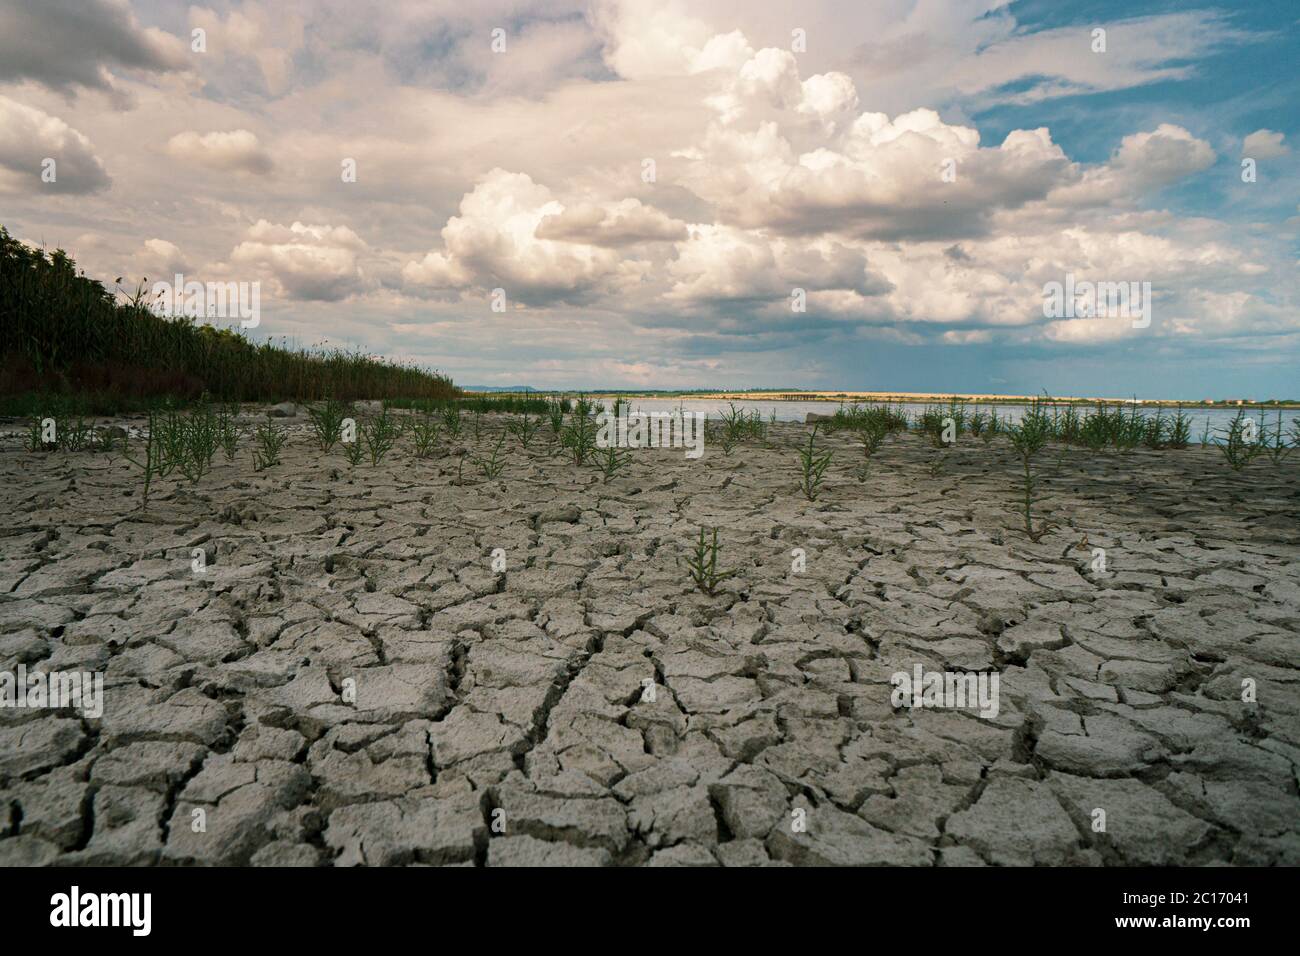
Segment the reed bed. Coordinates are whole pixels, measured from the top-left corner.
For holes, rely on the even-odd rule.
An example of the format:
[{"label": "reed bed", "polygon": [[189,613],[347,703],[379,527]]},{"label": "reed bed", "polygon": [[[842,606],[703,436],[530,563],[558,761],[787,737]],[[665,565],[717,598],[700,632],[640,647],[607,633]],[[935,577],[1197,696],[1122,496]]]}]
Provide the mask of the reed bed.
[{"label": "reed bed", "polygon": [[164,396],[190,401],[205,393],[220,401],[296,401],[404,398],[447,401],[460,394],[449,378],[408,363],[391,362],[356,350],[291,348],[283,341],[254,342],[236,330],[202,324],[191,318],[168,318],[150,310],[144,281],[123,301],[101,283],[78,272],[74,260],[61,249],[48,254],[19,242],[0,225],[0,396],[9,396],[6,407],[24,414],[53,394],[79,396],[91,412],[112,414]]},{"label": "reed bed", "polygon": [[447,407],[453,405],[462,411],[472,413],[546,415],[553,405],[557,405],[563,414],[572,411],[573,402],[566,398],[551,399],[507,394],[503,395],[477,395],[454,397],[427,398],[404,396],[385,399],[384,404],[388,408],[421,412],[425,414],[439,414]]},{"label": "reed bed", "polygon": [[[1179,405],[1172,411],[1159,407],[1152,414],[1133,406],[1097,404],[1087,409],[1076,403],[1060,404],[1047,396],[1030,405],[1029,414],[1046,416],[1046,422],[1038,423],[1048,440],[1098,450],[1108,447],[1123,451],[1139,447],[1183,449],[1191,444],[1191,420]],[[910,430],[918,432],[936,445],[949,444],[967,433],[986,441],[1009,432],[1009,420],[994,408],[987,410],[954,400],[946,405],[928,406],[913,414],[890,403],[841,406],[829,422],[830,430],[850,430],[862,437],[869,457],[887,434]],[[1202,444],[1211,444],[1211,436],[1202,436]]]}]

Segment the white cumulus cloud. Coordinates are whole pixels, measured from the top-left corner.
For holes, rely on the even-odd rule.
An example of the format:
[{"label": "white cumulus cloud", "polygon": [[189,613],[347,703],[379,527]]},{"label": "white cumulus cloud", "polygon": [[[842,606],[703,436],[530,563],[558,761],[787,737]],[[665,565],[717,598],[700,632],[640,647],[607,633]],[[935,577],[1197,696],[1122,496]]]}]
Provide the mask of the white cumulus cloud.
[{"label": "white cumulus cloud", "polygon": [[366,279],[357,261],[367,247],[358,235],[346,226],[313,225],[295,222],[288,226],[260,220],[247,230],[245,238],[231,251],[228,268],[238,274],[238,278],[248,281],[258,278],[253,273],[269,273],[285,296],[307,300],[337,301],[362,291]]},{"label": "white cumulus cloud", "polygon": [[[56,194],[80,194],[90,193],[109,188],[110,178],[89,139],[61,119],[0,95],[0,191],[20,195],[39,195],[44,191]],[[41,177],[46,168],[52,169],[52,181]]]},{"label": "white cumulus cloud", "polygon": [[203,134],[193,131],[185,131],[172,136],[167,143],[167,150],[170,155],[183,162],[189,162],[219,170],[261,174],[271,172],[274,164],[269,152],[263,147],[255,134],[244,128],[230,131],[215,131]]}]

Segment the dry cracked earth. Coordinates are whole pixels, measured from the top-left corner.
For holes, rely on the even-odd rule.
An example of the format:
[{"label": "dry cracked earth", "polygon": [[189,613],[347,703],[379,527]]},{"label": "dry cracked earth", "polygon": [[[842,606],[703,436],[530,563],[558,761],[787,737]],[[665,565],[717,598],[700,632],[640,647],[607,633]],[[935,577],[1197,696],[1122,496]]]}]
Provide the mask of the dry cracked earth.
[{"label": "dry cracked earth", "polygon": [[[887,442],[864,482],[852,476],[862,452],[838,435],[825,491],[814,504],[796,494],[795,446],[807,437],[804,425],[776,425],[769,440],[687,461],[681,450],[638,450],[627,473],[612,480],[515,441],[502,477],[487,481],[449,452],[418,462],[402,446],[376,468],[318,452],[299,417],[283,463],[256,474],[247,446],[197,484],[164,480],[143,512],[131,467],[101,454],[30,454],[11,433],[0,451],[0,669],[93,670],[106,675],[102,718],[65,710],[0,709],[0,864],[917,865],[1300,864],[1300,546],[1300,465],[1257,463],[1234,475],[1211,449],[1121,454],[1049,449],[1041,461],[1044,515],[1059,526],[1035,545],[1016,529],[1011,452],[1002,440],[936,452],[911,434]],[[1000,711],[892,707],[890,676],[920,663],[927,669],[999,673]],[[683,562],[701,526],[719,526],[723,566],[740,570],[711,598],[692,588]],[[794,548],[805,549],[806,571],[792,572]],[[192,570],[193,548],[205,550],[206,571]],[[1105,548],[1106,571],[1093,570],[1094,548]],[[492,571],[493,550],[504,549],[505,573]]]}]

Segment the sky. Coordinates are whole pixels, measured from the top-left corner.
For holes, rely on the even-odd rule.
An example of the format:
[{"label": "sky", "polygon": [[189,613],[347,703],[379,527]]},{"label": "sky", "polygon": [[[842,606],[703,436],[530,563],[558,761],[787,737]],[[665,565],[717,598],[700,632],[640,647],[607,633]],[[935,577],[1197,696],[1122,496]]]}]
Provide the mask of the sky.
[{"label": "sky", "polygon": [[[90,276],[131,288],[146,278],[259,283],[261,323],[247,334],[303,346],[353,347],[438,369],[462,384],[579,388],[793,388],[1196,398],[1300,398],[1300,179],[1296,175],[1300,82],[1300,7],[1290,1],[1221,4],[967,0],[709,0],[475,0],[240,0],[193,5],[155,0],[0,0],[0,225],[31,245],[66,249]],[[1147,295],[1098,310],[1051,308],[1051,289],[1068,282],[1118,283]]]}]

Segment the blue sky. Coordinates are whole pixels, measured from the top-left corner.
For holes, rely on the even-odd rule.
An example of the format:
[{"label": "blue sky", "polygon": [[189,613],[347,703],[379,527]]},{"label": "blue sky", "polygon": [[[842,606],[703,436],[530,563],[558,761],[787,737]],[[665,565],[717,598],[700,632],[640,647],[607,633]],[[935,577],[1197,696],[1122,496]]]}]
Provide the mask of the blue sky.
[{"label": "blue sky", "polygon": [[[1064,97],[1031,106],[992,106],[970,114],[991,138],[1020,127],[1046,125],[1071,157],[1082,162],[1103,162],[1118,139],[1128,131],[1151,121],[1176,122],[1225,151],[1257,128],[1275,128],[1294,140],[1300,91],[1300,8],[1294,2],[1268,0],[1258,3],[1203,7],[1221,13],[1225,22],[1245,36],[1188,61],[1189,76],[1105,92]],[[1240,179],[1218,175],[1236,167],[1237,156],[1226,151],[1212,170],[1168,190],[1163,198],[1181,210],[1213,216],[1234,212],[1229,205],[1258,202],[1257,211],[1283,221],[1296,213],[1294,202],[1288,209],[1273,196],[1254,196],[1255,191],[1235,189]],[[1058,20],[1064,4],[1047,2],[1017,2],[1010,6],[1022,28],[1033,30],[1072,23],[1086,26],[1136,14],[1148,15],[1187,9],[1188,4],[1175,2],[1140,4],[1091,2],[1069,3],[1069,20]],[[1270,187],[1290,187],[1288,195],[1300,200],[1300,186],[1291,161],[1284,169],[1264,168]]]},{"label": "blue sky", "polygon": [[[462,382],[560,387],[784,387],[1185,397],[1300,397],[1299,184],[1295,172],[1300,10],[1292,3],[1217,4],[935,0],[686,3],[682,0],[484,0],[480,3],[226,0],[195,4],[142,0],[0,0],[0,222],[25,241],[68,249],[91,275],[259,282],[262,292],[261,337],[352,346],[436,367]],[[1085,281],[1151,283],[1149,325],[1111,308],[1094,315],[1044,315],[1045,288],[1069,275]],[[40,180],[41,161],[57,158],[58,182]],[[356,160],[356,182],[341,180],[343,160]],[[1254,160],[1255,182],[1242,182],[1242,157]]]}]

